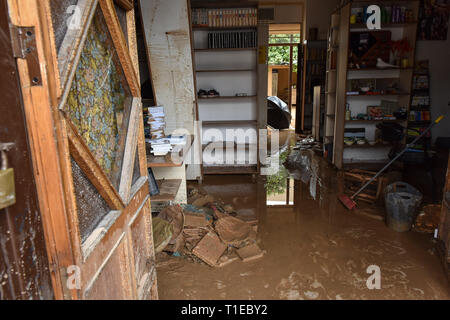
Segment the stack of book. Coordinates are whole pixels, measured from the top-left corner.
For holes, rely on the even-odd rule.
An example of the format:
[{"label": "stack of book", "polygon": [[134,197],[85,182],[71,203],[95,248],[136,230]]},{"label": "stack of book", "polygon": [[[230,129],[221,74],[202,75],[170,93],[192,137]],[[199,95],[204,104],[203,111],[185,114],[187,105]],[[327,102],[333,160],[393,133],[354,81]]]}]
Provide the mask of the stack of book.
[{"label": "stack of book", "polygon": [[165,130],[165,118],[164,107],[160,106],[153,107],[149,107],[147,111],[148,113],[148,118],[147,123],[149,126],[149,130],[147,135],[146,133],[146,142],[150,144],[151,148],[151,153],[155,155],[166,155],[171,149],[170,143],[165,137],[164,128]]},{"label": "stack of book", "polygon": [[234,9],[194,9],[192,12],[192,17],[193,25],[199,27],[236,27],[257,26],[257,8],[236,8]]},{"label": "stack of book", "polygon": [[155,156],[164,156],[175,149],[173,148],[177,146],[182,146],[186,145],[187,139],[186,135],[169,135],[169,136],[156,139],[147,139],[146,142],[150,145],[151,149],[151,153]]},{"label": "stack of book", "polygon": [[172,152],[172,147],[170,143],[170,140],[164,137],[163,138],[153,139],[147,140],[147,143],[149,143],[151,147],[151,153],[155,156],[163,156],[167,155],[171,150]]},{"label": "stack of book", "polygon": [[212,32],[208,33],[208,48],[211,49],[236,48],[255,48],[257,45],[257,35],[256,31],[245,31],[241,32],[233,31],[229,31],[227,32]]},{"label": "stack of book", "polygon": [[147,118],[148,131],[146,131],[146,142],[150,147],[150,153],[156,156],[164,156],[173,150],[174,146],[182,145],[186,145],[186,135],[173,135],[165,136],[165,116],[164,107],[158,106],[145,108],[143,113],[147,113],[146,120]]},{"label": "stack of book", "polygon": [[147,122],[150,127],[150,139],[158,139],[164,137],[165,119],[164,107],[160,106],[157,106],[153,107],[149,107],[148,110],[148,120]]}]

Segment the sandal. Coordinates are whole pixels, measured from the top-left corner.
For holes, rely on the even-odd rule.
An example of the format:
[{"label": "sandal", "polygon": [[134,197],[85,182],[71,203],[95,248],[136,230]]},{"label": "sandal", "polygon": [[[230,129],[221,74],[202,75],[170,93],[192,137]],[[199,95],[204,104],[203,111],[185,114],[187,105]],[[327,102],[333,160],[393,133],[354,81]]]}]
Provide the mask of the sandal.
[{"label": "sandal", "polygon": [[206,90],[200,89],[198,92],[198,97],[203,98],[207,97],[208,96],[208,92]]},{"label": "sandal", "polygon": [[208,93],[208,97],[216,97],[220,96],[219,92],[215,91],[217,90],[211,89],[213,90],[209,90]]}]

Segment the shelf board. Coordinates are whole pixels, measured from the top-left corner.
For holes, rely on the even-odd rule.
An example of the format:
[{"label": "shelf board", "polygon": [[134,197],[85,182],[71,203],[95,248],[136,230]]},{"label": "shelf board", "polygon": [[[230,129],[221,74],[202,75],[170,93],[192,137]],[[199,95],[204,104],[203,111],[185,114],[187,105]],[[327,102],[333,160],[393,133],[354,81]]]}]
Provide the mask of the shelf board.
[{"label": "shelf board", "polygon": [[182,181],[181,179],[166,179],[162,180],[158,180],[156,181],[159,189],[160,190],[160,194],[153,196],[150,197],[151,201],[162,202],[164,202],[173,201],[175,198],[181,185]]},{"label": "shelf board", "polygon": [[236,174],[255,174],[258,172],[257,165],[246,165],[224,166],[216,166],[212,165],[210,166],[204,165],[203,168],[203,173],[209,175],[215,174],[220,175],[227,174],[225,175]]},{"label": "shelf board", "polygon": [[387,122],[398,122],[398,123],[402,122],[406,122],[408,120],[402,120],[398,119],[394,120],[390,120],[386,119],[387,120],[345,120],[345,123],[370,123]]},{"label": "shelf board", "polygon": [[210,70],[196,70],[197,73],[210,73],[227,72],[251,72],[257,70],[255,69],[215,69],[217,70],[212,69]]},{"label": "shelf board", "polygon": [[230,1],[221,2],[213,1],[191,1],[191,8],[197,8],[207,9],[209,8],[216,9],[225,8],[223,9],[244,8],[255,8],[257,7],[255,3],[255,1],[241,0],[241,1],[230,0]]},{"label": "shelf board", "polygon": [[376,97],[393,96],[408,96],[411,94],[407,93],[397,93],[373,94],[350,94],[346,93],[346,96],[349,97]]},{"label": "shelf board", "polygon": [[426,127],[430,125],[432,121],[428,120],[423,120],[421,121],[408,121],[408,127]]},{"label": "shelf board", "polygon": [[250,47],[248,48],[216,48],[198,49],[194,49],[195,52],[215,52],[240,51],[254,51],[258,49],[255,47]]},{"label": "shelf board", "polygon": [[202,124],[205,125],[236,125],[251,124],[256,125],[258,121],[254,120],[217,120],[215,121],[202,121]]},{"label": "shelf board", "polygon": [[170,155],[163,156],[159,156],[147,155],[147,166],[148,168],[167,167],[178,167],[182,166],[183,163],[175,163],[170,160]]},{"label": "shelf board", "polygon": [[389,162],[389,158],[384,160],[378,160],[366,161],[368,160],[360,161],[349,161],[344,160],[343,162],[343,166],[345,169],[356,168],[370,170],[377,170],[382,167]]},{"label": "shelf board", "polygon": [[375,71],[373,70],[382,71],[391,71],[395,70],[404,71],[413,70],[413,68],[412,67],[404,68],[398,68],[392,67],[386,68],[368,67],[370,68],[348,68],[348,71]]},{"label": "shelf board", "polygon": [[[417,25],[418,22],[416,21],[412,21],[414,22],[395,23],[381,23],[381,28],[400,28],[409,26],[413,26]],[[363,23],[359,23],[355,24],[350,24],[350,29],[367,29],[367,24]]]},{"label": "shelf board", "polygon": [[[247,150],[245,151],[250,150],[250,146],[253,146],[256,151],[258,147],[256,143],[252,144],[246,143],[239,143],[228,141],[230,142],[222,141],[219,141],[215,142],[211,142],[202,145],[202,150],[205,150],[207,147],[212,145],[215,148],[220,148],[220,147],[224,149],[230,148],[234,148],[234,150],[242,149]],[[230,144],[230,146],[227,145]]]},{"label": "shelf board", "polygon": [[374,145],[370,145],[369,143],[366,143],[362,145],[355,143],[352,145],[346,145],[344,142],[344,148],[375,148],[392,147],[392,145],[388,144],[386,144],[378,143]]},{"label": "shelf board", "polygon": [[192,29],[194,31],[205,31],[224,30],[234,30],[251,29],[255,29],[258,27],[256,26],[242,26],[224,27],[218,27],[200,26],[193,26]]},{"label": "shelf board", "polygon": [[258,97],[255,95],[249,95],[247,96],[225,96],[207,97],[198,97],[199,100],[219,100],[236,99],[245,99]]},{"label": "shelf board", "polygon": [[[183,165],[183,161],[182,163],[174,163],[171,159],[171,155],[170,153],[165,156],[156,156],[149,154],[147,154],[147,166],[148,168],[167,167],[179,167]],[[186,153],[188,153],[190,148],[191,148],[194,140],[194,136],[190,136],[190,141],[191,145],[189,147],[186,151]],[[180,158],[182,155],[180,151],[180,153]]]},{"label": "shelf board", "polygon": [[369,0],[355,0],[351,3],[354,5],[367,5],[368,3],[373,4],[382,5],[380,6],[391,4],[405,3],[406,4],[408,2],[415,2],[419,0],[375,0],[377,1]]}]

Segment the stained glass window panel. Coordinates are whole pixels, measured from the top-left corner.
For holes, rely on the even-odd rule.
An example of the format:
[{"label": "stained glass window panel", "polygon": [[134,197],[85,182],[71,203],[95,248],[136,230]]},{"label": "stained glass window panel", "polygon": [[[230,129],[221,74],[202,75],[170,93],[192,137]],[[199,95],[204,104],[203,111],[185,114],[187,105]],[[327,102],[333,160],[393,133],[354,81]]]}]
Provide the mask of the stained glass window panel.
[{"label": "stained glass window panel", "polygon": [[132,99],[130,91],[125,79],[121,66],[104,18],[99,7],[97,10],[88,31],[87,36],[76,71],[67,101],[66,110],[70,119],[98,162],[110,179],[117,190],[119,186],[124,150]]}]

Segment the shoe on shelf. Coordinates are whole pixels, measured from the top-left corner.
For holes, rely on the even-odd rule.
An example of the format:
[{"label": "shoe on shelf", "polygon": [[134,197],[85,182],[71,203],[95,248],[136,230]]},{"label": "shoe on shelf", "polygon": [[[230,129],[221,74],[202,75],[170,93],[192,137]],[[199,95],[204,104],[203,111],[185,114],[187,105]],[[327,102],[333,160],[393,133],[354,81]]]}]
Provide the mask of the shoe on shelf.
[{"label": "shoe on shelf", "polygon": [[213,90],[209,90],[208,93],[208,97],[216,97],[220,96],[219,92],[215,91],[217,90],[211,89]]},{"label": "shoe on shelf", "polygon": [[207,97],[208,96],[208,92],[206,90],[200,89],[198,92],[198,97],[203,98]]}]

